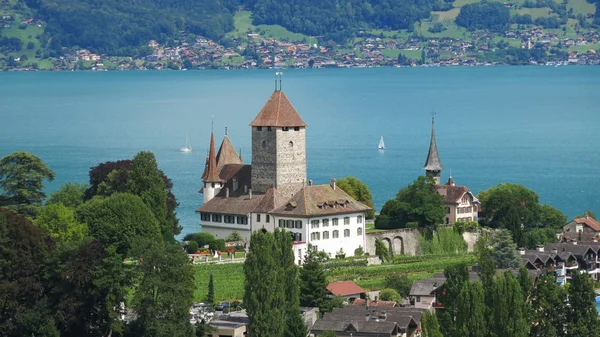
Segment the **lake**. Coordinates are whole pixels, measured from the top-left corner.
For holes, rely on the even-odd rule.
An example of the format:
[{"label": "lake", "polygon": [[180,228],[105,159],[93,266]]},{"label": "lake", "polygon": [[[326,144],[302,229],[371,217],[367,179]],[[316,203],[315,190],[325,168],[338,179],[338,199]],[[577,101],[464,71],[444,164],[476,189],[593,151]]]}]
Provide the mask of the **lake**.
[{"label": "lake", "polygon": [[[572,218],[587,209],[600,213],[600,138],[596,134],[600,126],[600,67],[531,67],[327,69],[284,70],[283,89],[307,124],[307,145],[308,179],[327,184],[332,177],[355,176],[367,183],[372,191],[377,210],[398,191],[422,174],[429,143],[432,110],[436,111],[436,139],[443,166],[442,179],[446,180],[451,172],[456,183],[468,186],[475,193],[504,182],[524,184],[539,194],[541,202],[553,205]],[[251,159],[249,124],[273,91],[275,71],[251,71],[70,72],[0,73],[0,157],[20,150],[29,151],[41,157],[56,174],[56,180],[46,185],[49,193],[68,181],[87,183],[89,168],[103,161],[132,158],[139,150],[154,151],[161,169],[173,180],[175,195],[180,203],[178,214],[184,233],[199,231],[199,218],[194,211],[202,202],[200,178],[208,148],[212,115],[217,143],[221,141],[226,126],[233,145],[240,150],[245,163]],[[187,133],[194,150],[190,154],[179,153]],[[379,152],[377,145],[383,135],[387,149]]]}]

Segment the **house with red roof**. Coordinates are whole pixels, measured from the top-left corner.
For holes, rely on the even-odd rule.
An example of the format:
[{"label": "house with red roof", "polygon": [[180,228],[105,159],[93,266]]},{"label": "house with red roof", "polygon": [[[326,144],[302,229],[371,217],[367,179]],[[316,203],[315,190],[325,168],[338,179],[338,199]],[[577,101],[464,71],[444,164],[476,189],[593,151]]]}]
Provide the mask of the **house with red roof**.
[{"label": "house with red roof", "polygon": [[600,235],[600,222],[593,218],[586,212],[583,217],[576,218],[566,224],[563,228],[563,238],[568,240],[585,241],[590,241]]},{"label": "house with red roof", "polygon": [[351,303],[355,300],[360,299],[364,299],[366,296],[366,291],[352,281],[336,281],[328,284],[326,288],[333,296],[337,296],[342,297],[346,300]]}]

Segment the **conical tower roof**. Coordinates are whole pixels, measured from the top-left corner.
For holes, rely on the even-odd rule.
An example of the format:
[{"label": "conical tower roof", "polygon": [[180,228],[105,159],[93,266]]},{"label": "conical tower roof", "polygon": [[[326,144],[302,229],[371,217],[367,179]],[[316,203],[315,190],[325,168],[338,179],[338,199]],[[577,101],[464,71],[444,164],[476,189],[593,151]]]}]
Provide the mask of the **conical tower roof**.
[{"label": "conical tower roof", "polygon": [[223,166],[229,164],[243,164],[242,160],[235,150],[228,136],[225,135],[222,142],[217,155],[217,168],[220,173]]},{"label": "conical tower roof", "polygon": [[250,126],[263,126],[286,127],[302,127],[307,126],[284,93],[280,90],[273,91],[274,92],[255,118],[250,124]]},{"label": "conical tower roof", "polygon": [[444,170],[439,156],[435,139],[434,122],[434,117],[432,117],[432,125],[431,138],[429,150],[426,162],[424,168],[427,171],[439,171]]},{"label": "conical tower roof", "polygon": [[208,183],[216,182],[220,182],[219,173],[217,169],[217,161],[215,151],[214,133],[211,131],[211,136],[209,152],[207,163],[203,176],[203,182]]}]

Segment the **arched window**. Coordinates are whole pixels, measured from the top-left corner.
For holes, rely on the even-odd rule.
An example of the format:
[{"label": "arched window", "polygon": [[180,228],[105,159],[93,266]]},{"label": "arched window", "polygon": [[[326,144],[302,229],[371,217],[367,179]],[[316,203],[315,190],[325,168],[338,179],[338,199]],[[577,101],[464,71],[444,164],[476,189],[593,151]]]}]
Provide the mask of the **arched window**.
[{"label": "arched window", "polygon": [[358,236],[362,236],[362,231],[363,233],[362,227],[358,227],[360,228],[357,228],[357,234]]}]

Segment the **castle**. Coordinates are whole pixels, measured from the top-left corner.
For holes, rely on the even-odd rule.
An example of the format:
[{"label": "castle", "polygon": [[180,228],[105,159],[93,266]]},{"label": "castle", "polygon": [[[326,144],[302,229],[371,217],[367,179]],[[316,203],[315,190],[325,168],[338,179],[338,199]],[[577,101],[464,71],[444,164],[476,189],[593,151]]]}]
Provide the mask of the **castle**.
[{"label": "castle", "polygon": [[215,149],[214,133],[211,132],[209,152],[202,178],[203,205],[196,210],[199,214],[203,231],[211,233],[218,238],[224,238],[236,231],[248,241],[252,232],[259,229],[274,231],[276,227],[290,231],[294,238],[294,252],[296,262],[301,265],[308,243],[333,256],[340,251],[353,256],[355,248],[365,248],[365,213],[369,208],[351,197],[336,185],[334,178],[326,185],[313,185],[306,175],[306,124],[281,89],[281,82],[250,125],[252,138],[252,164],[244,164],[226,134],[217,153]]}]

